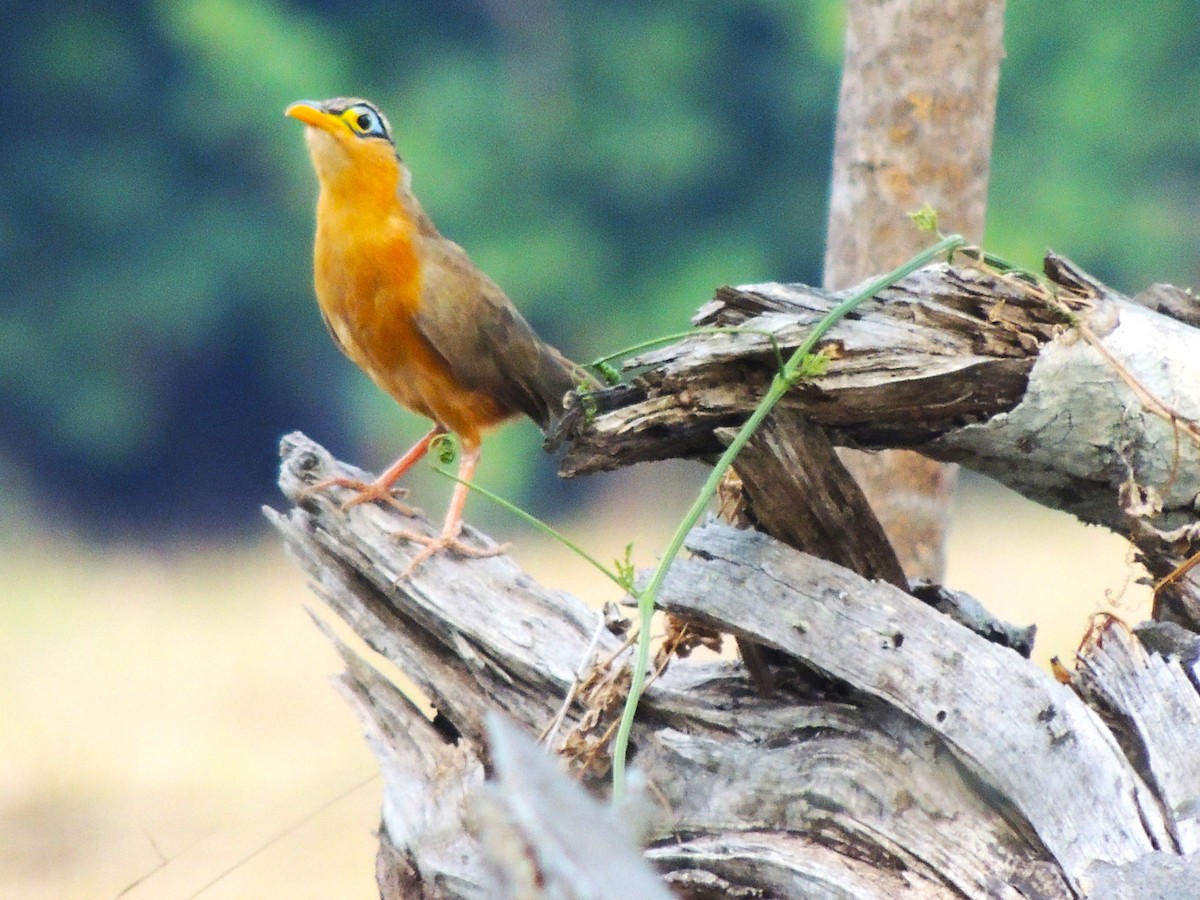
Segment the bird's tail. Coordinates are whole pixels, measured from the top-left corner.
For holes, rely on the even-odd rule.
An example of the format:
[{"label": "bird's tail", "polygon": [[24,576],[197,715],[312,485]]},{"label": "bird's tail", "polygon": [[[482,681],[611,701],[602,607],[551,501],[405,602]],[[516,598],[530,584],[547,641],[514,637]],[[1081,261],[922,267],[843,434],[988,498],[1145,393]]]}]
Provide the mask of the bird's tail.
[{"label": "bird's tail", "polygon": [[532,416],[545,435],[544,445],[550,452],[559,446],[570,429],[565,427],[569,410],[578,408],[579,404],[570,402],[570,394],[585,395],[602,387],[601,383],[584,368],[568,359],[556,349],[544,344],[541,362],[541,376],[538,380],[538,415]]}]

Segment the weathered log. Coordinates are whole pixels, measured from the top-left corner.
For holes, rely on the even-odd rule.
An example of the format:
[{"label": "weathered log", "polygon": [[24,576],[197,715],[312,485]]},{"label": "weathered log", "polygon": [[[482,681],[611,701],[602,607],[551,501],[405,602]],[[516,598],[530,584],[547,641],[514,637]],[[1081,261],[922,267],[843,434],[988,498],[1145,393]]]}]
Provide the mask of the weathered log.
[{"label": "weathered log", "polygon": [[[934,733],[969,771],[1015,807],[1074,882],[1094,860],[1124,864],[1161,845],[1167,830],[1154,799],[1099,718],[1081,700],[1028,662],[975,636],[893,587],[864,581],[822,561],[788,552],[757,533],[709,527],[692,535],[688,546],[704,562],[690,561],[673,568],[661,601],[669,611],[695,617],[724,631],[739,633],[749,625],[754,638],[897,708]],[[712,596],[723,597],[720,620],[711,619]],[[995,712],[1005,710],[1005,728],[993,728]]]},{"label": "weathered log", "polygon": [[[1049,255],[1046,285],[1022,276],[940,264],[927,267],[884,291],[835,328],[820,348],[829,358],[826,374],[796,386],[776,407],[775,417],[800,416],[823,428],[835,443],[867,449],[906,447],[943,461],[954,461],[996,479],[1031,499],[1116,531],[1134,542],[1153,578],[1164,579],[1200,550],[1200,391],[1200,331],[1113,291],[1058,256]],[[633,382],[587,397],[589,415],[576,414],[561,472],[568,476],[664,457],[709,457],[720,451],[720,429],[739,425],[760,400],[777,364],[776,348],[786,353],[844,296],[796,285],[766,284],[723,289],[696,317],[697,324],[741,329],[731,333],[702,333],[629,361]],[[1176,579],[1159,594],[1159,616],[1200,626],[1200,579],[1193,574]]]},{"label": "weathered log", "polygon": [[[655,814],[630,829],[648,843],[645,856],[677,891],[688,897],[762,896],[1072,897],[1118,882],[1146,859],[1177,860],[1193,844],[1199,798],[1193,762],[1181,759],[1192,719],[1176,739],[1153,731],[1174,726],[1170,709],[1195,710],[1194,660],[1187,642],[1160,626],[1145,633],[1172,657],[1145,664],[1139,638],[1129,635],[1092,641],[1085,650],[1078,693],[900,590],[796,551],[756,532],[709,525],[689,537],[695,557],[672,568],[662,599],[664,608],[771,647],[814,676],[792,678],[774,698],[759,696],[740,663],[675,661],[646,691],[633,732],[633,764],[657,801]],[[540,588],[507,557],[465,560],[446,553],[428,561],[409,579],[396,583],[414,549],[390,536],[395,529],[432,526],[375,506],[340,512],[340,490],[306,496],[303,488],[330,475],[356,474],[299,434],[284,439],[281,487],[296,504],[287,514],[268,513],[322,598],[376,650],[401,668],[431,698],[439,716],[432,722],[389,681],[343,646],[347,669],[343,679],[385,776],[378,882],[385,897],[498,897],[547,880],[573,841],[587,841],[586,829],[548,830],[518,824],[597,815],[551,785],[555,773],[530,774],[542,787],[522,789],[517,806],[488,804],[485,772],[503,767],[489,742],[489,715],[498,712],[534,735],[550,724],[593,643],[605,659],[618,651],[619,639],[604,629],[602,617],[564,593]],[[595,874],[595,856],[571,855],[579,886]],[[578,727],[590,712],[578,700],[566,710],[566,728]],[[618,833],[630,815],[621,814],[602,827]],[[584,781],[603,794],[604,783],[584,772]],[[507,822],[515,836],[495,844]],[[518,857],[530,870],[511,873]]]},{"label": "weathered log", "polygon": [[1148,651],[1118,620],[1110,619],[1097,629],[1072,681],[1093,706],[1104,711],[1128,758],[1134,761],[1146,782],[1153,786],[1167,819],[1175,849],[1188,854],[1200,851],[1200,753],[1195,742],[1200,738],[1200,698],[1180,659]]},{"label": "weathered log", "polygon": [[[921,270],[878,295],[837,326],[818,348],[829,358],[824,375],[797,385],[775,409],[799,413],[828,430],[834,441],[864,448],[917,447],[971,423],[984,421],[1014,408],[1022,400],[1039,348],[1064,331],[1067,318],[1022,280],[997,276],[975,269],[936,265]],[[697,326],[739,329],[723,333],[703,332],[625,362],[627,371],[641,370],[631,382],[590,395],[586,403],[595,410],[578,416],[559,470],[567,477],[662,458],[714,455],[721,450],[713,429],[739,424],[759,402],[777,365],[776,347],[786,355],[803,340],[812,326],[852,291],[830,293],[800,285],[764,284],[722,289],[693,319]],[[1066,294],[1061,301],[1070,312],[1082,310],[1085,299]]]}]

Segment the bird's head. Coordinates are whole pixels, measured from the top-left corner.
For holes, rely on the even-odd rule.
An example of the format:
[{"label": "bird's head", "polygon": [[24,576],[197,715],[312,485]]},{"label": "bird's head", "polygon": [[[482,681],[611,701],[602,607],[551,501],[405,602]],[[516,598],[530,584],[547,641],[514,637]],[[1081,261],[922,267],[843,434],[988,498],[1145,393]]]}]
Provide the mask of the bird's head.
[{"label": "bird's head", "polygon": [[287,107],[285,114],[307,125],[306,140],[318,177],[322,184],[332,186],[347,172],[363,175],[373,171],[379,174],[399,173],[400,165],[387,119],[377,106],[363,99],[338,97],[322,101],[299,101]]}]

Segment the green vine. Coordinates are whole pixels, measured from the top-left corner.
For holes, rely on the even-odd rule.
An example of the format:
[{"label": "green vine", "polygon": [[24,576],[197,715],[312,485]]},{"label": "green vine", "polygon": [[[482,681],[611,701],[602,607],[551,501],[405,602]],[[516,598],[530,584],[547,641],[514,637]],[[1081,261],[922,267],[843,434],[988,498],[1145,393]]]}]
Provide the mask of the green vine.
[{"label": "green vine", "polygon": [[958,235],[950,235],[840,303],[820,320],[775,376],[766,394],[712,469],[699,494],[674,533],[648,583],[637,598],[640,628],[631,684],[614,744],[612,766],[612,791],[614,803],[623,800],[626,786],[626,761],[630,734],[649,664],[651,625],[658,595],[670,568],[682,549],[685,538],[698,521],[737,456],[778,402],[802,375],[806,362],[816,345],[833,326],[866,300],[925,265],[943,253],[950,253],[966,244],[965,239]]},{"label": "green vine", "polygon": [[[634,577],[634,568],[631,562],[632,543],[626,546],[623,560],[615,560],[613,569],[606,566],[578,544],[545,522],[503,497],[473,482],[465,481],[448,470],[435,465],[432,471],[451,480],[465,485],[473,492],[481,495],[565,546],[608,578],[624,591],[637,598],[637,593],[633,585]],[[449,461],[442,459],[443,464]]]}]

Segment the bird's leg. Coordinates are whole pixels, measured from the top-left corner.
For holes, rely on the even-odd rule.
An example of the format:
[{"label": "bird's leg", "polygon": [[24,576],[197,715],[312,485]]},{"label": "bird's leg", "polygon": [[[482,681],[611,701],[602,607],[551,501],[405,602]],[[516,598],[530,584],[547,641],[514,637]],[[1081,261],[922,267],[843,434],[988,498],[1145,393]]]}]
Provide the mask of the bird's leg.
[{"label": "bird's leg", "polygon": [[399,578],[408,578],[422,562],[444,549],[450,549],[461,555],[472,558],[480,558],[501,555],[507,551],[508,545],[486,548],[475,547],[460,540],[463,510],[469,490],[469,484],[473,477],[480,459],[480,447],[476,445],[468,449],[464,448],[459,465],[458,478],[440,535],[433,537],[408,530],[400,530],[393,533],[394,537],[425,545],[413,558]]},{"label": "bird's leg", "polygon": [[414,508],[401,502],[398,498],[408,492],[401,489],[393,489],[392,485],[426,455],[433,441],[448,430],[440,424],[436,424],[433,428],[373,482],[367,483],[356,479],[341,477],[326,479],[306,489],[302,494],[302,498],[334,486],[348,488],[359,492],[341,506],[342,510],[366,502],[385,502],[397,508],[403,515],[411,516],[419,512]]}]

